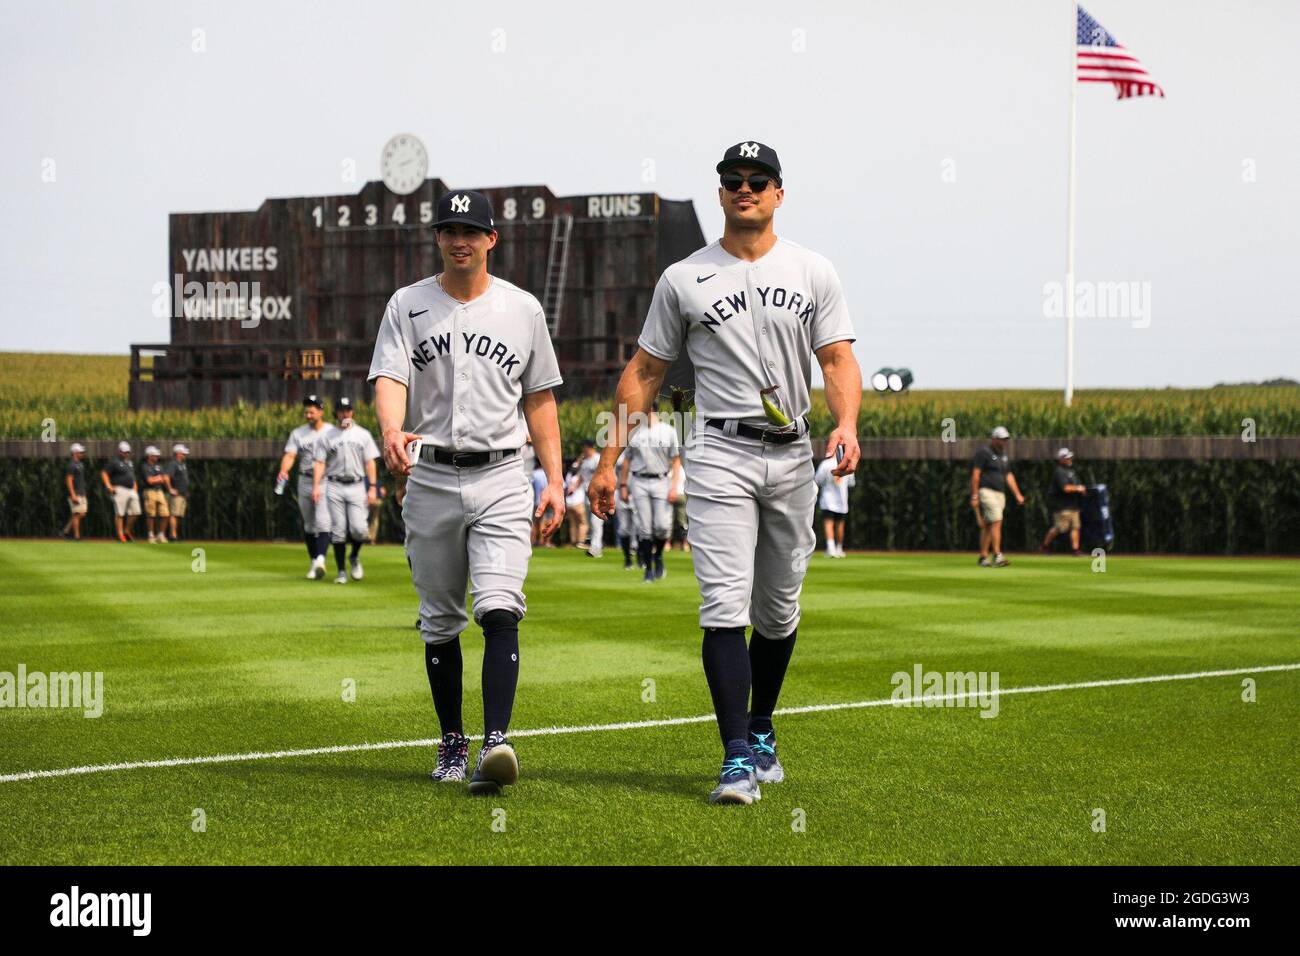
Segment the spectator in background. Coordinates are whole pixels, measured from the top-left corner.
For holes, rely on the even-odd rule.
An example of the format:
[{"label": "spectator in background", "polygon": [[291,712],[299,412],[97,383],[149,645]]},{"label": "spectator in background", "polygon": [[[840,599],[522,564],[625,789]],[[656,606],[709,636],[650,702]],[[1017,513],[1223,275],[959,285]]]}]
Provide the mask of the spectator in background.
[{"label": "spectator in background", "polygon": [[[534,514],[541,501],[541,495],[548,485],[548,481],[544,469],[538,464],[532,471],[530,477],[534,498]],[[544,541],[541,532],[542,525],[545,520],[545,514],[539,517],[534,516],[532,520],[532,544],[534,548],[544,543],[545,548],[555,548],[554,536]]]},{"label": "spectator in background", "polygon": [[101,473],[101,479],[113,502],[115,514],[115,528],[119,542],[132,542],[135,522],[141,512],[135,468],[130,458],[131,447],[127,441],[121,441],[118,446],[118,458],[105,466]]},{"label": "spectator in background", "polygon": [[160,462],[160,450],[153,446],[147,446],[145,451],[146,459],[141,471],[145,481],[144,508],[148,533],[148,543],[163,543],[167,542],[166,531],[166,523],[170,514],[166,498],[167,486],[167,476],[164,468]]},{"label": "spectator in background", "polygon": [[1018,487],[1006,451],[1006,444],[1010,437],[1009,431],[1000,425],[991,430],[991,443],[977,450],[972,463],[970,503],[976,514],[980,529],[980,551],[978,563],[982,567],[1006,567],[1009,563],[1001,552],[1002,521],[1006,502],[1006,489],[1010,489],[1021,506],[1025,500]]},{"label": "spectator in background", "polygon": [[568,528],[570,546],[582,549],[587,538],[588,530],[584,484],[581,469],[582,459],[578,458],[570,466],[565,485],[566,495],[566,523]]},{"label": "spectator in background", "polygon": [[80,443],[73,443],[70,448],[70,458],[65,470],[64,483],[67,493],[70,512],[69,520],[60,533],[62,537],[69,540],[80,540],[80,524],[88,509],[85,484],[85,466],[83,460],[85,449]]},{"label": "spectator in background", "polygon": [[588,487],[597,467],[600,457],[593,439],[588,438],[582,440],[582,450],[577,463],[578,473],[581,483],[582,499],[581,504],[587,516],[587,536],[589,540],[587,551],[591,557],[599,558],[603,557],[604,529],[604,521],[592,511],[588,511],[586,507]]},{"label": "spectator in background", "polygon": [[1052,512],[1053,524],[1040,547],[1040,551],[1047,552],[1051,544],[1058,535],[1069,533],[1073,555],[1080,556],[1080,511],[1087,495],[1087,488],[1079,479],[1073,467],[1073,454],[1070,449],[1062,447],[1058,452],[1049,501]]},{"label": "spectator in background", "polygon": [[168,464],[166,471],[166,483],[168,496],[167,507],[170,525],[170,536],[175,541],[178,537],[179,521],[186,517],[189,486],[187,458],[190,449],[183,444],[175,444],[172,450],[173,458]]},{"label": "spectator in background", "polygon": [[831,558],[844,558],[843,544],[846,521],[849,508],[849,491],[857,483],[853,474],[838,477],[832,474],[838,463],[833,456],[821,459],[813,479],[819,490],[819,506],[823,514],[827,556]]}]

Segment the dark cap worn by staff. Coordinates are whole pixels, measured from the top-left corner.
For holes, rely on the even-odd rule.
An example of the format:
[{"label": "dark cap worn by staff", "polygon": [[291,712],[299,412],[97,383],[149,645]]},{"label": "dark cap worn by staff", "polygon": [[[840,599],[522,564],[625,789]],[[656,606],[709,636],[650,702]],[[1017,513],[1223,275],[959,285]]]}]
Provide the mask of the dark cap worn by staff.
[{"label": "dark cap worn by staff", "polygon": [[485,194],[472,190],[456,190],[445,193],[438,201],[436,215],[433,227],[437,229],[449,224],[463,224],[477,228],[489,233],[495,231],[493,208],[489,199]]}]

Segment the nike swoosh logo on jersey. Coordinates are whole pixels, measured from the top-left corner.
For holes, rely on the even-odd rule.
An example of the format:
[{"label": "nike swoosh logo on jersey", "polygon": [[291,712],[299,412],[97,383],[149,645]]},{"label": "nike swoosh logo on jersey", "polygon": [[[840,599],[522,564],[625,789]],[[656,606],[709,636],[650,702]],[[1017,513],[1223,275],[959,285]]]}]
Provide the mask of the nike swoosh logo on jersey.
[{"label": "nike swoosh logo on jersey", "polygon": [[408,311],[408,318],[412,319],[429,311],[428,309],[417,311]]},{"label": "nike swoosh logo on jersey", "polygon": [[707,276],[699,277],[695,278],[697,283],[702,283],[716,276],[716,273]]}]

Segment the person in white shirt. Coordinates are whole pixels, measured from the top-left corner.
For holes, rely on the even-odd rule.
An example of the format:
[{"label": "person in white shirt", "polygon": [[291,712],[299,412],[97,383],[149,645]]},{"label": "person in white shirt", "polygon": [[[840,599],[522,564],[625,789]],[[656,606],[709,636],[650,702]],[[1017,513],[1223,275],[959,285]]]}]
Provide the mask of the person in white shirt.
[{"label": "person in white shirt", "polygon": [[819,490],[819,507],[823,514],[826,555],[831,558],[845,558],[843,544],[846,521],[849,509],[849,490],[855,486],[855,474],[838,476],[834,474],[836,464],[833,458],[825,458],[820,462],[813,479]]}]

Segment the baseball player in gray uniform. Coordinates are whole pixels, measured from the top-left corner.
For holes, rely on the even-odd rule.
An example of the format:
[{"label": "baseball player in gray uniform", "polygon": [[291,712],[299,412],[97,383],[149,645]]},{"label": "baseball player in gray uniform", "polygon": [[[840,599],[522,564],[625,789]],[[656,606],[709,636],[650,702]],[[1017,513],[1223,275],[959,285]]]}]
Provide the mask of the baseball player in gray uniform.
[{"label": "baseball player in gray uniform", "polygon": [[[638,346],[617,388],[615,425],[590,491],[593,508],[604,515],[613,507],[613,462],[625,440],[629,414],[646,410],[657,396],[670,365],[684,348],[695,368],[695,420],[686,444],[686,493],[694,562],[702,599],[703,661],[724,749],[724,763],[710,802],[750,804],[760,797],[759,783],[784,779],[771,720],[800,623],[799,597],[808,559],[816,545],[812,522],[816,488],[807,419],[812,357],[822,366],[827,404],[837,424],[829,436],[827,455],[841,455],[834,474],[852,473],[860,456],[855,426],[861,398],[861,372],[851,350],[854,333],[838,277],[828,260],[775,235],[772,218],[784,199],[780,162],[771,147],[752,141],[731,146],[717,166],[725,224],[723,238],[668,268],[658,282]],[[744,628],[752,623],[753,634],[747,651]]]},{"label": "baseball player in gray uniform", "polygon": [[[470,794],[494,794],[518,779],[518,759],[506,736],[519,673],[519,623],[526,611],[523,585],[531,552],[531,519],[551,512],[542,529],[547,537],[559,527],[565,513],[559,425],[552,389],[562,383],[542,308],[535,297],[487,272],[487,256],[498,240],[489,199],[476,191],[453,191],[439,199],[434,226],[444,272],[400,290],[390,299],[379,331],[369,378],[374,384],[384,458],[391,471],[409,476],[402,514],[406,530],[406,552],[420,600],[420,632],[425,644],[425,666],[442,733],[432,777],[440,781],[463,780],[468,766],[468,743],[462,723],[462,654],[459,634],[467,628],[466,595],[468,584],[475,621],[484,631],[482,682],[485,739],[469,786]],[[519,451],[529,433],[548,481],[535,507],[531,486],[520,465]]]},{"label": "baseball player in gray uniform", "polygon": [[337,568],[336,584],[348,583],[348,572],[343,569],[347,541],[351,539],[351,553],[347,556],[352,579],[361,580],[364,574],[358,555],[368,536],[369,505],[376,501],[377,474],[375,461],[379,456],[379,451],[369,431],[354,422],[354,409],[350,398],[342,397],[336,404],[337,426],[328,430],[323,438],[315,443],[312,494],[313,502],[326,498],[330,522],[330,532]]},{"label": "baseball player in gray uniform", "polygon": [[[582,488],[584,505],[590,482],[599,463],[599,454],[594,440],[589,438],[582,441],[582,452],[578,460],[578,473]],[[588,534],[589,538],[588,553],[592,558],[603,558],[604,531],[604,519],[590,513]]]},{"label": "baseball player in gray uniform", "polygon": [[312,562],[307,575],[307,579],[322,579],[326,576],[325,559],[330,537],[330,519],[327,499],[323,496],[313,498],[315,453],[316,445],[326,437],[333,427],[324,420],[323,401],[313,393],[303,399],[305,423],[292,431],[284,449],[278,476],[280,482],[287,481],[290,469],[296,460],[298,464],[298,497],[305,543]]},{"label": "baseball player in gray uniform", "polygon": [[[624,561],[623,570],[630,570],[634,568],[632,553],[632,545],[635,535],[634,518],[629,494],[625,497],[620,487],[615,496],[615,514],[617,535],[623,552]],[[620,479],[624,472],[624,466],[629,453],[625,448],[619,455],[615,463],[615,473]],[[636,567],[642,567],[639,550],[636,557]],[[590,496],[590,483],[587,490]]]},{"label": "baseball player in gray uniform", "polygon": [[658,419],[658,403],[652,407],[645,425],[635,430],[629,439],[628,452],[620,478],[620,495],[626,494],[630,500],[637,537],[638,554],[645,571],[643,583],[653,582],[664,577],[663,551],[671,532],[673,503],[675,496],[671,489],[680,469],[680,445],[676,431],[672,426]]}]

